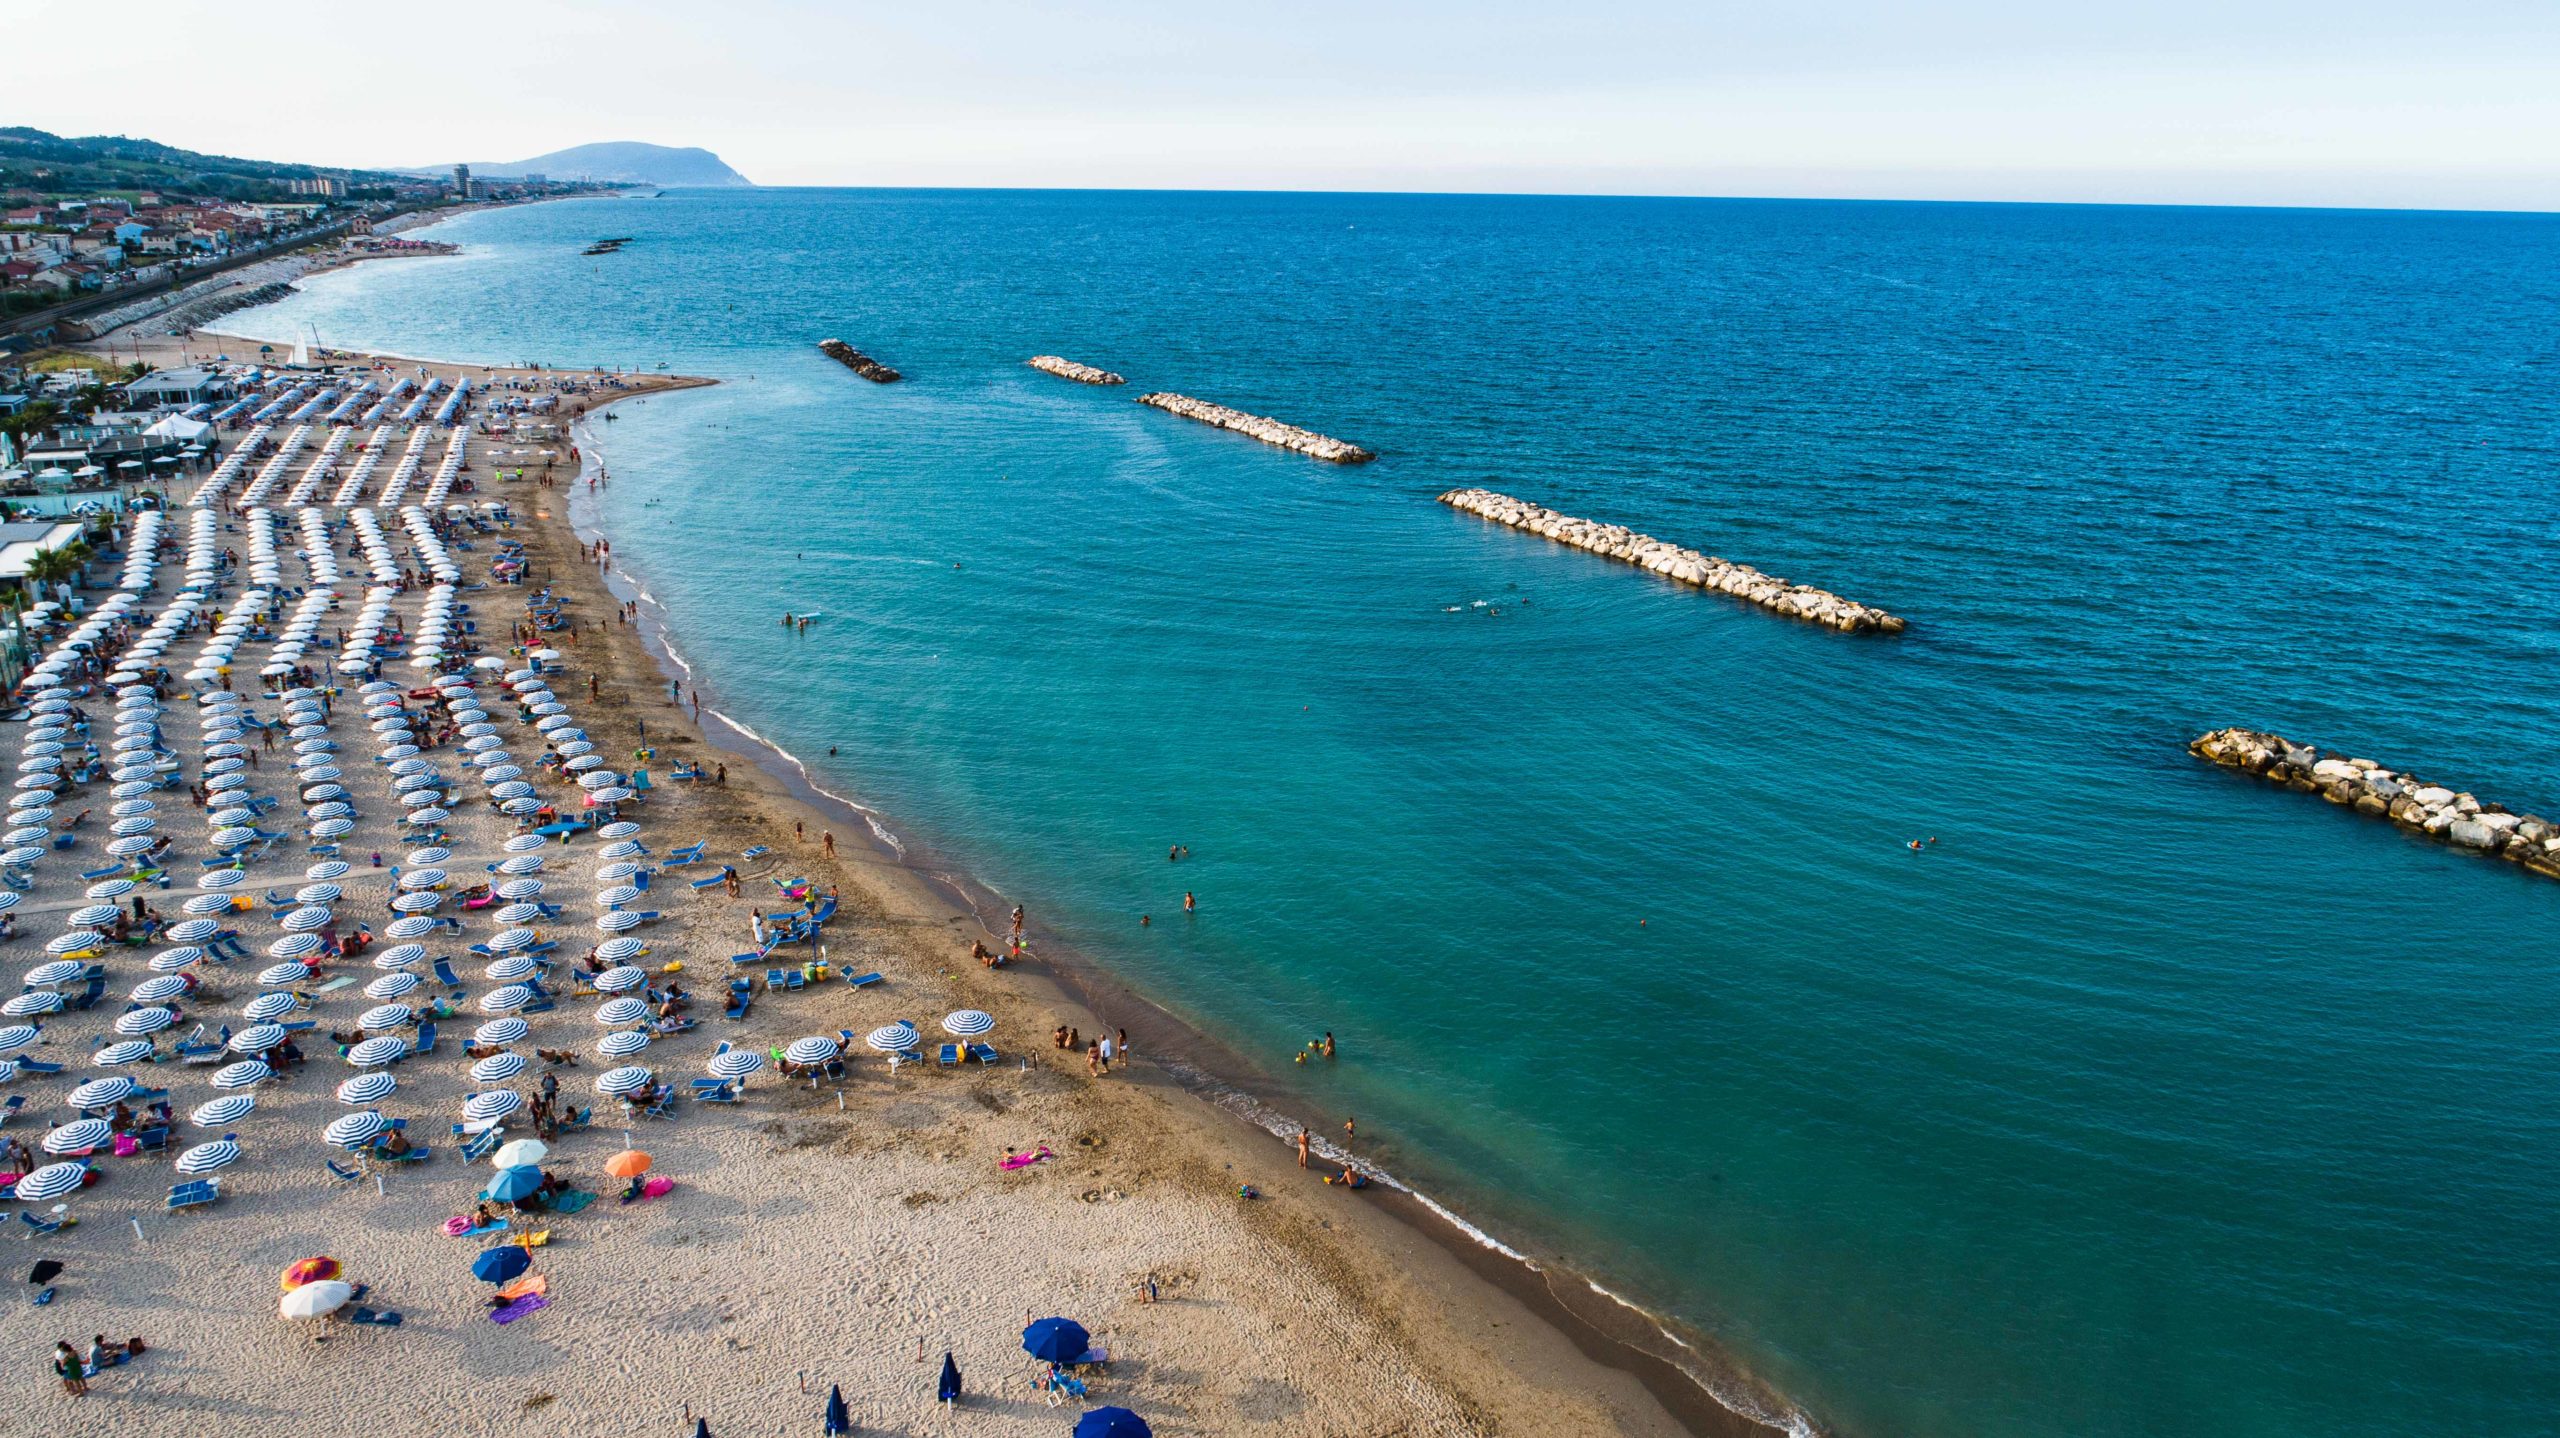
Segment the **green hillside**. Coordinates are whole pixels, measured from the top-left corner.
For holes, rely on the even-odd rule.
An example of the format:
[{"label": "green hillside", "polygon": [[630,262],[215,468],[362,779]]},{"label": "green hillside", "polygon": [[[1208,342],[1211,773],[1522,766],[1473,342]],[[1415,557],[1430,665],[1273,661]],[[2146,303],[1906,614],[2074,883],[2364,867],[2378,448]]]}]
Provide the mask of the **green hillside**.
[{"label": "green hillside", "polygon": [[251,201],[289,199],[288,182],[328,175],[345,176],[361,199],[366,188],[392,185],[397,177],[380,172],[324,170],[313,166],[202,154],[144,139],[118,136],[63,137],[31,127],[0,127],[0,190],[29,190],[46,195],[78,196],[123,191],[165,191]]}]

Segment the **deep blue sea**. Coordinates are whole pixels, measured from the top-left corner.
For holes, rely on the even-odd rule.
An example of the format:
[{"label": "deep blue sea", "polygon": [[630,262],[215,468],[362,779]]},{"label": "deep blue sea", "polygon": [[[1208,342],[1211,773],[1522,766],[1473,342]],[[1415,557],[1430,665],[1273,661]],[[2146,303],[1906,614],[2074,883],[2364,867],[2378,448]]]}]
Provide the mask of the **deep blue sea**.
[{"label": "deep blue sea", "polygon": [[[1534,198],[771,190],[564,203],[470,216],[440,229],[465,255],[360,266],[230,326],[441,358],[668,367],[732,382],[626,408],[607,436],[606,525],[721,707],[983,878],[1074,948],[1251,1056],[1313,1117],[1357,1113],[1364,1149],[1493,1231],[1710,1334],[1824,1424],[1862,1438],[2549,1433],[2560,1385],[2560,886],[2194,761],[2184,742],[2226,723],[2267,727],[2560,815],[2560,635],[2550,581],[2560,436],[2560,218],[2456,214]],[[1837,637],[1455,514],[1431,496],[1474,483],[1632,526],[1909,615],[1901,640]],[[1270,414],[1377,449],[1374,466],[1326,466],[1132,404],[1159,387]],[[1081,388],[1023,367],[1039,351],[1121,370],[1128,389]],[[813,352],[842,337],[908,375],[875,387]],[[1333,1065],[1286,1062],[1325,1028],[1345,1044]]]}]

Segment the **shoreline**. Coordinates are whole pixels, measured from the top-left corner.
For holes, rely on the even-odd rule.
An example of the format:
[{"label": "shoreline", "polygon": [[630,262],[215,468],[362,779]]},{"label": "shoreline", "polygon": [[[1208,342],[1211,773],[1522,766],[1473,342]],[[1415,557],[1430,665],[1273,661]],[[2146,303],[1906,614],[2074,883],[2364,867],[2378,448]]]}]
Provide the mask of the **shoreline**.
[{"label": "shoreline", "polygon": [[[1674,1332],[1670,1322],[1575,1270],[1545,1263],[1502,1242],[1458,1212],[1319,1136],[1311,1146],[1328,1163],[1351,1163],[1379,1180],[1371,1205],[1442,1259],[1507,1295],[1591,1362],[1634,1378],[1682,1431],[1704,1438],[1759,1438],[1776,1433],[1806,1438],[1825,1431],[1734,1363],[1713,1374],[1689,1365],[1714,1362],[1714,1356]],[[1031,922],[1024,956],[1005,969],[1052,991],[1056,1003],[1132,1029],[1148,1059],[1186,1095],[1277,1144],[1301,1121],[1283,1112],[1284,1095],[1239,1075],[1256,1071],[1251,1061]],[[957,864],[899,834],[888,815],[822,784],[807,762],[705,699],[698,725],[707,744],[747,760],[782,787],[789,799],[820,816],[854,824],[880,873],[892,872],[966,915],[969,934],[996,946],[1007,900]],[[608,574],[587,576],[613,598],[638,603],[641,622],[629,637],[656,672],[698,691],[699,671],[682,650],[668,619],[670,611],[617,555]],[[593,493],[573,489],[562,509],[571,532],[581,543],[610,540]],[[581,480],[597,462],[595,418],[635,394],[595,406],[573,423],[572,436],[586,462]],[[719,382],[696,378],[652,393],[674,393]],[[1119,1024],[1132,1008],[1147,1015],[1144,1024]],[[556,563],[547,581],[557,586],[568,571]]]}]

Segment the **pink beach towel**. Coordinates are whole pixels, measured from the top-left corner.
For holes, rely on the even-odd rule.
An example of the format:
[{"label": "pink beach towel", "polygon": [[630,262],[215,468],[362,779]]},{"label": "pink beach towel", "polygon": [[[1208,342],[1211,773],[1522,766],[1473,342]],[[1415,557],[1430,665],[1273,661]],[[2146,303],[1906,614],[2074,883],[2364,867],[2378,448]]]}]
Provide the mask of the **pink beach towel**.
[{"label": "pink beach towel", "polygon": [[1016,1155],[999,1160],[999,1168],[1006,1172],[1016,1171],[1055,1156],[1044,1143],[1034,1152]]},{"label": "pink beach towel", "polygon": [[670,1192],[675,1185],[672,1179],[664,1177],[652,1177],[645,1182],[642,1189],[641,1198],[652,1199]]}]

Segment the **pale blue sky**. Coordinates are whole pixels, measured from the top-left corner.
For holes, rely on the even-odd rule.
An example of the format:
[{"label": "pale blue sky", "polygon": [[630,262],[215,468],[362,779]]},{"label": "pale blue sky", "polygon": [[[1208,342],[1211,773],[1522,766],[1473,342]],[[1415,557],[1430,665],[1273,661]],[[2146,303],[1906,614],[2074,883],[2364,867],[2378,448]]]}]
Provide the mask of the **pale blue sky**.
[{"label": "pale blue sky", "polygon": [[760,183],[1305,188],[2560,208],[2560,2],[2011,4],[1763,3],[1421,4],[1009,3],[802,4],[771,0],[445,0],[418,7],[127,3],[100,17],[58,3],[0,0],[0,34],[49,37],[83,57],[9,89],[4,119],[74,134],[122,130],[208,150],[351,165],[510,159],[596,139],[706,145]]}]

